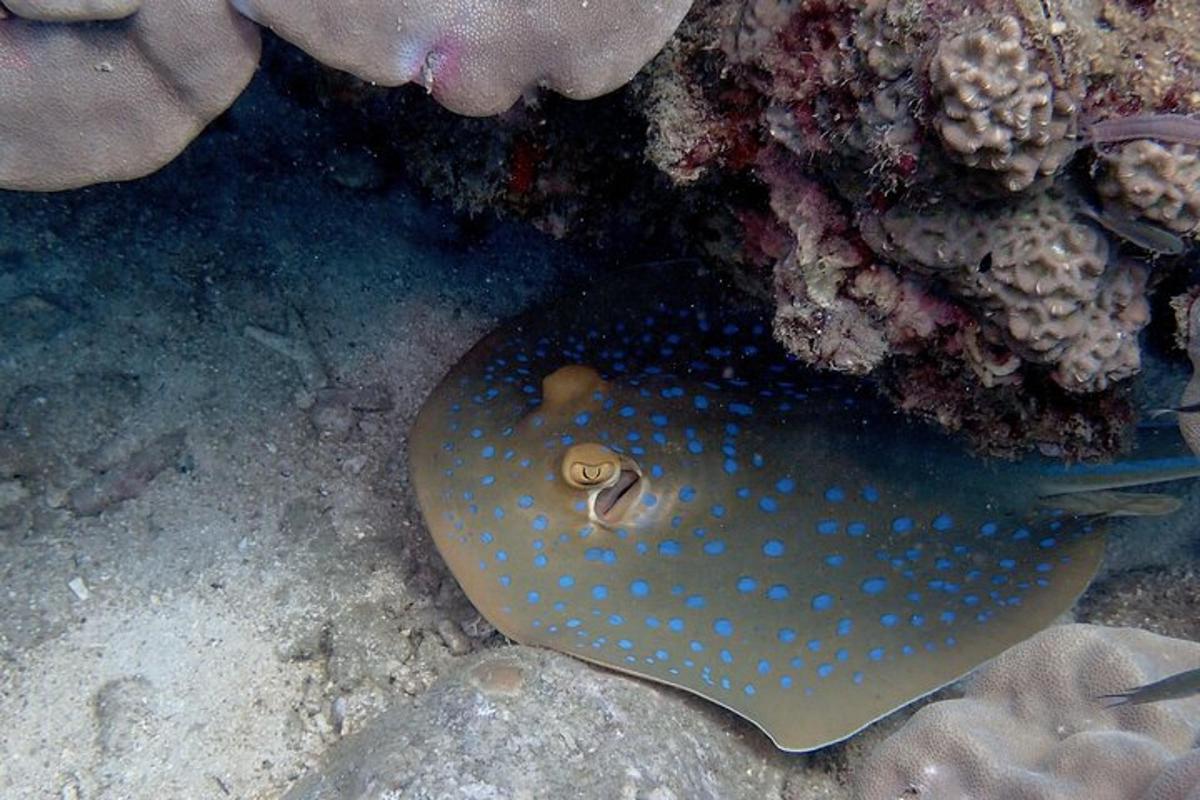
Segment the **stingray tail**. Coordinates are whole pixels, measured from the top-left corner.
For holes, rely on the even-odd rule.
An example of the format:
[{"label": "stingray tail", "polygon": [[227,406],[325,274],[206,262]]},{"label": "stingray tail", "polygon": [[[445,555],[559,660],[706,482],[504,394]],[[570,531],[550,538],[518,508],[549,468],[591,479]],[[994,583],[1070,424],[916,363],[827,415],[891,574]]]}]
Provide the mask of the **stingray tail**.
[{"label": "stingray tail", "polygon": [[1173,431],[1160,431],[1144,437],[1144,441],[1130,457],[1111,463],[1087,463],[1051,466],[1043,470],[1038,485],[1039,503],[1073,513],[1113,516],[1152,516],[1172,513],[1182,506],[1182,500],[1171,494],[1139,490],[1153,485],[1200,477],[1200,462]]}]

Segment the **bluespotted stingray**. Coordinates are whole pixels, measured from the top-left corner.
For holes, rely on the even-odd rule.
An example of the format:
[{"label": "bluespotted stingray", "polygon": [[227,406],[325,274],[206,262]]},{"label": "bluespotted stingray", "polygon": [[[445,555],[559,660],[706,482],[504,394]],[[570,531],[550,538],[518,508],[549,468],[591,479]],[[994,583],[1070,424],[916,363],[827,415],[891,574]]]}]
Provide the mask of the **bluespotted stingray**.
[{"label": "bluespotted stingray", "polygon": [[1072,606],[1097,569],[1105,545],[1099,529],[1106,514],[1170,512],[1175,499],[1130,488],[1196,474],[1196,460],[1182,456],[1071,468],[1041,460],[1013,463],[973,457],[960,441],[894,411],[859,384],[810,373],[785,355],[762,318],[681,275],[581,294],[504,326],[475,346],[434,390],[419,414],[410,439],[411,472],[431,535],[453,574],[477,609],[506,636],[687,690],[730,709],[756,724],[782,749],[805,752],[844,739],[882,716],[944,685],[1042,628]]}]

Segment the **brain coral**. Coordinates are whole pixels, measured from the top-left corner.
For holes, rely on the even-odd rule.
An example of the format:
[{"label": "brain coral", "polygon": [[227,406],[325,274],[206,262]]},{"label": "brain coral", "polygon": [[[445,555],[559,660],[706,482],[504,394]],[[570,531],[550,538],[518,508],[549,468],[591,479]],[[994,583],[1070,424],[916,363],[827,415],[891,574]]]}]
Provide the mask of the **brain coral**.
[{"label": "brain coral", "polygon": [[1165,145],[1144,138],[1122,144],[1113,152],[1106,152],[1101,155],[1103,167],[1095,187],[1102,196],[1122,203],[1145,218],[1159,223],[1179,233],[1194,233],[1200,224],[1200,156],[1195,147],[1180,143]]},{"label": "brain coral", "polygon": [[1140,364],[1137,334],[1150,318],[1145,295],[1145,272],[1141,267],[1122,261],[1110,262],[1110,245],[1101,230],[1076,216],[1069,201],[1053,193],[1040,193],[1016,205],[1004,205],[987,214],[950,203],[924,216],[898,205],[875,220],[865,218],[863,232],[877,251],[907,266],[940,277],[957,294],[981,308],[980,324],[996,332],[1013,352],[1028,362],[1052,366],[1054,380],[1069,391],[1095,391],[1137,372]]},{"label": "brain coral", "polygon": [[575,99],[598,96],[627,82],[666,42],[690,6],[692,0],[571,0],[469,0],[422,2],[402,0],[232,0],[238,9],[296,44],[322,62],[386,86],[412,82],[423,84],[439,102],[456,112],[469,115],[492,115],[506,110],[528,89],[543,85]]},{"label": "brain coral", "polygon": [[930,64],[929,75],[938,102],[934,126],[951,156],[970,166],[998,173],[1002,187],[1014,192],[1025,188],[1039,177],[1054,174],[1076,150],[1068,138],[1075,128],[1076,103],[1069,93],[1054,86],[1048,73],[1035,65],[1022,41],[1022,27],[1016,18],[1007,16],[998,19],[972,22],[976,27],[941,40]]},{"label": "brain coral", "polygon": [[1098,698],[1161,679],[1200,663],[1200,645],[1135,629],[1077,625],[1054,626],[1004,653],[971,677],[964,698],[933,703],[919,710],[903,728],[884,742],[857,771],[856,796],[862,800],[894,800],[898,798],[971,798],[985,800],[1184,800],[1200,794],[1200,696],[1143,705],[1114,705]]}]

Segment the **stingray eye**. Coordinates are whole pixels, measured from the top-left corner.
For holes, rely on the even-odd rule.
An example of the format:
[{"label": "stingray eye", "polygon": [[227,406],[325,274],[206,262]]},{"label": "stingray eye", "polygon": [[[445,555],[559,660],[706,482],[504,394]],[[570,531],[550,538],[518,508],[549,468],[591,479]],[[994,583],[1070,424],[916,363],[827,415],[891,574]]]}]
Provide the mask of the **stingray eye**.
[{"label": "stingray eye", "polygon": [[618,455],[602,445],[590,443],[572,446],[565,452],[562,467],[562,474],[568,484],[577,489],[593,489],[610,484],[618,475],[621,467]]}]

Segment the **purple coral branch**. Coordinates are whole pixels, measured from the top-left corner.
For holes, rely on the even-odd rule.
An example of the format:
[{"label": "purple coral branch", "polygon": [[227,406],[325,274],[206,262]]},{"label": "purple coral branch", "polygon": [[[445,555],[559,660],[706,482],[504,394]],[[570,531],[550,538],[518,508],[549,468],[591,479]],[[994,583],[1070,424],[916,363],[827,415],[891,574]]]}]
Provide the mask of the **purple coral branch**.
[{"label": "purple coral branch", "polygon": [[1137,139],[1153,139],[1170,143],[1179,143],[1200,146],[1200,119],[1177,114],[1148,114],[1110,119],[1094,123],[1088,127],[1085,135],[1092,144],[1125,141]]}]

